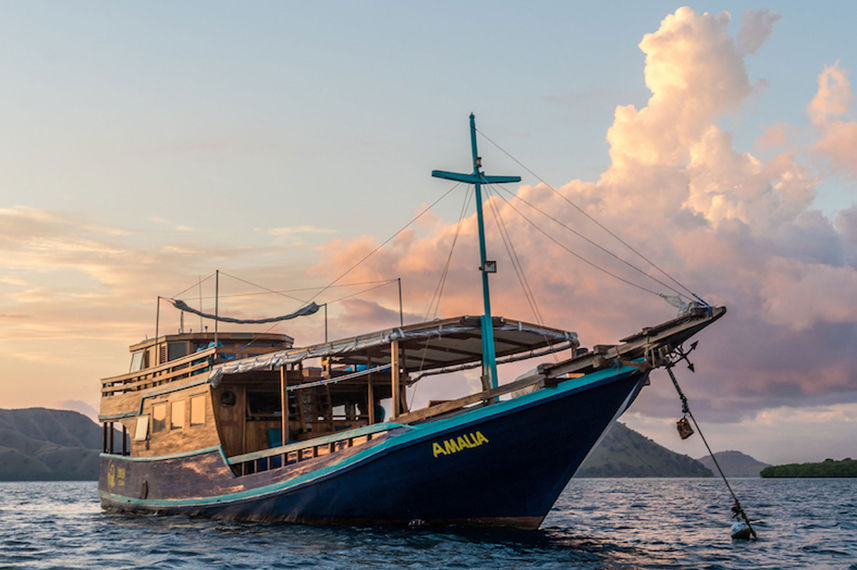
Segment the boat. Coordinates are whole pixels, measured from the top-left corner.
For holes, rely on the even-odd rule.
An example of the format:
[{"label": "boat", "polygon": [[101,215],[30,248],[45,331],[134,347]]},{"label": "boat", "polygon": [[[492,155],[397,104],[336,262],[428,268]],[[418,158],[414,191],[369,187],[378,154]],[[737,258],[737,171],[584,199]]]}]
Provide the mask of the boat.
[{"label": "boat", "polygon": [[[584,348],[573,331],[492,315],[488,279],[497,267],[486,255],[481,194],[481,185],[521,180],[515,176],[486,176],[477,153],[475,119],[470,115],[473,173],[433,172],[433,176],[475,186],[484,312],[397,326],[352,337],[300,346],[287,334],[219,331],[217,324],[227,318],[202,312],[174,299],[175,308],[214,319],[215,330],[158,334],[131,346],[130,372],[101,379],[100,419],[104,432],[98,492],[103,509],[117,512],[336,525],[441,525],[537,529],[581,463],[616,419],[631,405],[655,368],[672,365],[684,355],[682,344],[725,314],[726,309],[698,300],[685,306],[679,316],[639,330],[614,344]],[[475,393],[410,410],[406,391],[416,383],[470,369],[481,369],[481,385]],[[500,384],[497,365],[526,360],[536,363],[530,371]],[[319,306],[312,303],[293,314],[248,323],[295,318],[315,312]]]}]

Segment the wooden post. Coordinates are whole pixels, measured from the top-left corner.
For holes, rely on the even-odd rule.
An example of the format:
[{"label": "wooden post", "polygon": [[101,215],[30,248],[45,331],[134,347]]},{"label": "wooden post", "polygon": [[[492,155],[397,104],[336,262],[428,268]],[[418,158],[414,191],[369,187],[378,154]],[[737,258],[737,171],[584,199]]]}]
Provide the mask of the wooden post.
[{"label": "wooden post", "polygon": [[281,445],[286,445],[288,442],[288,394],[286,389],[287,385],[285,367],[280,367],[280,374],[281,400],[282,409],[281,420]]},{"label": "wooden post", "polygon": [[122,455],[124,456],[128,454],[126,439],[127,441],[127,428],[123,421],[122,426]]},{"label": "wooden post", "polygon": [[108,424],[109,435],[108,436],[108,449],[110,454],[114,454],[114,436],[113,421]]},{"label": "wooden post", "polygon": [[[367,377],[367,382],[368,386],[367,391],[368,420],[370,425],[374,424],[376,420],[375,415],[375,408],[372,375],[370,372]],[[370,370],[372,367],[372,361],[371,356],[367,356],[367,366]]]},{"label": "wooden post", "polygon": [[157,295],[156,306],[156,325],[155,330],[154,357],[155,367],[161,364],[160,360],[157,340],[159,335],[159,324],[160,302],[161,297]]},{"label": "wooden post", "polygon": [[397,277],[398,287],[398,296],[399,304],[400,322],[400,326],[403,326],[403,311],[402,296],[402,292],[401,277]]},{"label": "wooden post", "polygon": [[104,424],[103,422],[102,444],[102,452],[106,453],[108,451],[107,444],[108,424],[106,421]]},{"label": "wooden post", "polygon": [[214,360],[217,361],[217,350],[218,334],[219,326],[218,328],[219,318],[219,269],[217,269],[215,277],[216,277],[215,284],[215,306],[214,339],[215,352],[214,356]]},{"label": "wooden post", "polygon": [[390,351],[391,367],[392,395],[392,419],[395,419],[400,413],[400,381],[399,358],[399,344],[398,340],[393,340],[391,343],[391,353]]}]

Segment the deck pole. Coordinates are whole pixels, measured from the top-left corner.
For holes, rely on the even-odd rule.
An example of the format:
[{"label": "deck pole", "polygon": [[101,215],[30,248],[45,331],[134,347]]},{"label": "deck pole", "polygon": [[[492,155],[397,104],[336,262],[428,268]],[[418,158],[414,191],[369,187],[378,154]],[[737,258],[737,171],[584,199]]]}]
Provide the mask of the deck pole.
[{"label": "deck pole", "polygon": [[392,405],[392,419],[395,419],[400,413],[400,381],[399,358],[399,344],[398,340],[393,340],[391,343],[390,357],[391,361],[391,373],[392,385],[391,389]]},{"label": "deck pole", "polygon": [[216,270],[215,291],[215,312],[214,333],[215,361],[217,356],[218,329],[219,305],[219,270],[220,269]]},{"label": "deck pole", "polygon": [[[370,372],[367,378],[367,396],[368,416],[369,424],[371,425],[375,423],[376,417],[375,419],[374,399],[372,375]],[[371,356],[367,356],[367,368],[372,369],[372,361]]]},{"label": "deck pole", "polygon": [[127,455],[127,442],[126,444],[127,436],[127,428],[123,421],[122,426],[122,454],[123,456]]},{"label": "deck pole", "polygon": [[161,297],[157,295],[156,304],[156,319],[154,351],[155,352],[154,357],[155,366],[160,365],[159,350],[158,351],[157,341],[159,334],[159,323],[160,303]]},{"label": "deck pole", "polygon": [[402,294],[402,290],[401,277],[397,277],[398,287],[398,296],[399,304],[400,322],[400,326],[403,326],[403,309]]},{"label": "deck pole", "polygon": [[288,399],[285,367],[284,366],[280,368],[281,404],[282,408],[281,421],[281,445],[286,445],[288,441]]}]

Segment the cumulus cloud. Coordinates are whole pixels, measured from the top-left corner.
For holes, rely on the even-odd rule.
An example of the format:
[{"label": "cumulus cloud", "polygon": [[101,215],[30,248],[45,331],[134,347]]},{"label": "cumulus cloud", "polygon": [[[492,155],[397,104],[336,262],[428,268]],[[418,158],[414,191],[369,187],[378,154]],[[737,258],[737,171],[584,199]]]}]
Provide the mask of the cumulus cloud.
[{"label": "cumulus cloud", "polygon": [[781,19],[781,15],[775,13],[766,9],[757,11],[747,10],[743,13],[741,27],[737,38],[742,54],[753,54],[759,49],[772,33],[775,23]]},{"label": "cumulus cloud", "polygon": [[[700,408],[710,411],[709,419],[736,421],[770,407],[857,400],[857,372],[851,352],[857,331],[854,212],[844,212],[834,223],[812,207],[821,178],[787,146],[785,125],[767,137],[784,150],[767,160],[736,147],[731,134],[720,127],[720,118],[737,110],[753,93],[744,58],[758,50],[780,17],[768,11],[746,13],[737,40],[729,33],[730,15],[701,14],[685,7],[663,19],[658,30],[645,36],[638,46],[646,55],[645,81],[652,94],[644,107],[618,106],[607,134],[611,164],[596,183],[573,180],[554,192],[546,185],[521,186],[509,201],[497,196],[487,199],[486,211],[500,213],[548,324],[577,330],[585,343],[613,342],[641,326],[670,318],[670,308],[655,297],[636,291],[564,252],[540,231],[558,236],[563,246],[609,270],[612,274],[665,294],[671,283],[638,258],[632,261],[662,279],[660,284],[610,257],[530,207],[535,204],[554,219],[598,239],[629,260],[629,251],[609,238],[568,203],[567,199],[622,235],[699,294],[730,309],[728,316],[703,335],[694,385]],[[458,245],[447,277],[440,311],[446,315],[481,312],[474,217],[464,218],[460,226],[437,221],[433,227],[405,233],[354,271],[363,280],[401,274],[407,289],[406,301],[420,300],[427,305],[456,236]],[[534,319],[499,239],[490,238],[489,248],[500,261],[500,272],[491,279],[495,315]],[[827,128],[846,114],[851,95],[844,70],[836,66],[825,70],[809,112],[818,126]],[[332,276],[377,247],[376,237],[364,236],[358,239],[329,241],[315,272]],[[644,392],[635,405],[640,414],[674,415],[677,402],[670,386],[661,383]],[[822,142],[836,133],[825,129]]]},{"label": "cumulus cloud", "polygon": [[816,95],[809,105],[807,111],[812,122],[821,132],[821,136],[814,146],[815,150],[828,159],[835,170],[857,177],[857,121],[850,119],[850,109],[854,98],[852,92],[847,71],[836,62],[833,66],[826,66],[818,79],[818,89]]}]

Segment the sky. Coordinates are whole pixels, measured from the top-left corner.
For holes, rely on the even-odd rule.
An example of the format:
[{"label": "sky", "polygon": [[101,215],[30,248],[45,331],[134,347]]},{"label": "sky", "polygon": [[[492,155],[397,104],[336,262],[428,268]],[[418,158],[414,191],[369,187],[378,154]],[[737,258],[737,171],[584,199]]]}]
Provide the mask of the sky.
[{"label": "sky", "polygon": [[[474,213],[466,190],[429,177],[431,169],[470,170],[467,116],[475,112],[486,172],[523,177],[521,185],[505,185],[486,205],[489,256],[498,259],[499,273],[491,279],[494,314],[535,321],[500,233],[507,230],[544,324],[578,332],[584,346],[609,343],[676,314],[658,295],[676,285],[580,213],[596,219],[689,289],[730,312],[701,335],[693,373],[681,369],[679,379],[714,450],[739,449],[771,464],[853,456],[857,432],[857,130],[851,74],[857,68],[854,3],[636,2],[245,2],[118,3],[114,2],[0,2],[0,407],[98,407],[99,379],[127,371],[128,346],[154,334],[157,297],[177,297],[213,309],[214,271],[219,269],[222,312],[259,317],[290,312],[311,298],[329,303],[332,338],[398,324],[397,278],[401,278],[405,321],[481,312]],[[698,437],[680,441],[673,427],[681,406],[664,372],[658,371],[622,421],[671,449],[697,457],[706,454]],[[477,379],[467,375],[417,387],[416,402],[474,388]],[[323,339],[324,323],[318,316],[276,328],[306,345]],[[180,317],[162,303],[160,330],[178,330]],[[562,227],[567,226],[661,281],[654,281]],[[431,302],[448,258],[449,271],[439,303]],[[512,367],[499,372],[508,381],[522,370]]]}]

